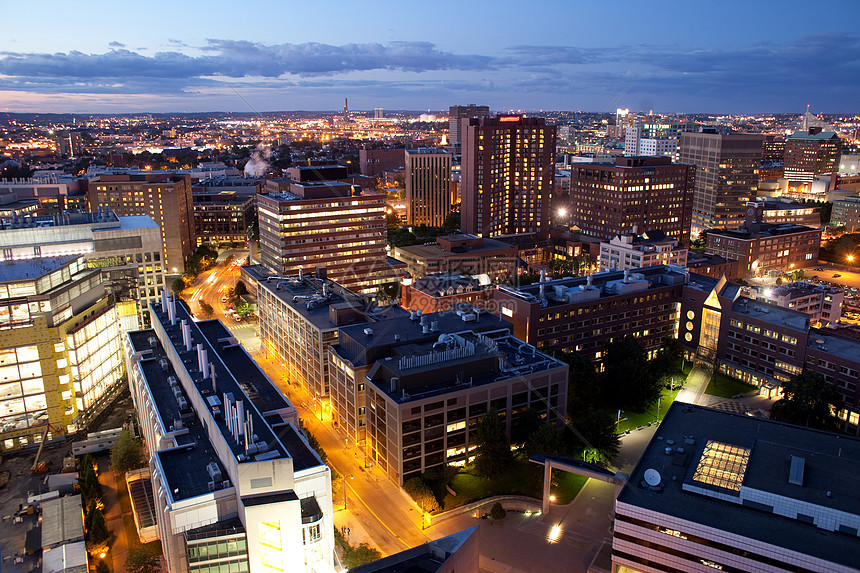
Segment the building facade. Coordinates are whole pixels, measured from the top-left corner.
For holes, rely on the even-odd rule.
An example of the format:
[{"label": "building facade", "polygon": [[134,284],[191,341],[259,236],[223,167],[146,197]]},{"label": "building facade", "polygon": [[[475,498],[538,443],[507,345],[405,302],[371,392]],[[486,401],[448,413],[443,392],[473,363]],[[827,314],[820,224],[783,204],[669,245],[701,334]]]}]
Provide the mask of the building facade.
[{"label": "building facade", "polygon": [[292,183],[289,191],[260,194],[257,198],[262,263],[282,275],[296,275],[301,270],[313,274],[317,268],[325,268],[326,276],[346,288],[360,292],[375,292],[382,285],[399,280],[399,271],[386,256],[386,241],[385,194],[360,192],[354,187],[343,183],[325,182]]},{"label": "building facade", "polygon": [[816,285],[803,282],[794,282],[770,288],[758,287],[751,289],[751,298],[764,301],[783,308],[788,308],[809,315],[813,323],[818,323],[822,326],[835,325],[841,319],[844,297],[842,290],[838,288],[825,285]]},{"label": "building facade", "polygon": [[343,328],[337,345],[330,347],[333,407],[340,431],[364,444],[368,458],[398,484],[431,468],[449,465],[462,466],[474,457],[475,441],[474,432],[480,418],[493,408],[503,417],[508,435],[528,408],[536,409],[541,417],[561,427],[565,420],[568,366],[512,336],[498,321],[475,312],[462,311],[423,315],[413,312],[411,317],[383,321],[369,327],[356,326]]},{"label": "building facade", "polygon": [[570,222],[584,233],[604,240],[608,240],[625,233],[661,230],[684,245],[689,244],[693,202],[693,190],[696,183],[696,169],[690,165],[672,164],[668,157],[619,157],[614,164],[576,164],[571,167]]},{"label": "building facade", "polygon": [[833,202],[832,212],[830,226],[837,227],[845,227],[846,232],[853,233],[860,229],[860,195],[852,197],[848,197]]},{"label": "building facade", "polygon": [[397,148],[393,149],[370,149],[365,146],[359,152],[360,171],[362,175],[375,177],[379,177],[382,173],[396,169],[401,169],[405,167],[405,154],[404,149]]},{"label": "building facade", "polygon": [[463,120],[461,178],[461,227],[464,232],[481,236],[491,236],[531,232],[546,236],[551,226],[549,207],[554,186],[556,135],[556,128],[546,124],[543,118],[528,118],[517,115],[494,116]]},{"label": "building facade", "polygon": [[117,311],[107,295],[103,276],[99,269],[90,268],[82,254],[6,262],[0,284],[0,448],[8,452],[38,442],[45,436],[49,440],[84,429],[121,392],[125,373],[120,345],[121,328]]},{"label": "building facade", "polygon": [[841,151],[841,140],[835,132],[829,131],[824,131],[819,127],[814,127],[804,131],[796,131],[786,138],[784,157],[784,177],[792,181],[803,181],[810,182],[818,175],[838,172],[839,162]]},{"label": "building facade", "polygon": [[489,115],[489,107],[471,104],[463,106],[457,105],[449,107],[449,137],[448,139],[450,151],[456,155],[461,154],[462,138],[462,120],[484,117]]},{"label": "building facade", "polygon": [[150,305],[153,328],[127,333],[123,344],[129,373],[129,386],[142,433],[151,456],[149,462],[158,533],[168,571],[181,573],[280,571],[313,572],[334,570],[334,530],[330,471],[299,430],[296,410],[218,320],[195,322],[185,309],[163,294],[161,303]]},{"label": "building facade", "polygon": [[697,171],[693,197],[693,209],[692,224],[695,234],[704,229],[739,227],[743,221],[746,202],[756,198],[762,153],[763,136],[754,134],[682,133],[680,162],[697,166]]},{"label": "building facade", "polygon": [[32,260],[48,257],[81,254],[85,256],[88,268],[100,269],[107,292],[111,295],[124,330],[135,330],[148,323],[148,303],[157,299],[157,291],[164,283],[164,264],[160,229],[149,216],[133,216],[119,217],[114,213],[103,209],[93,213],[64,213],[59,215],[34,217],[4,222],[4,228],[0,232],[0,247],[5,261]]},{"label": "building facade", "polygon": [[192,255],[196,247],[191,181],[190,175],[173,175],[153,173],[146,174],[102,175],[89,180],[87,194],[90,211],[96,212],[101,208],[106,208],[120,216],[149,215],[161,229],[165,274],[184,274],[186,260]]},{"label": "building facade", "polygon": [[204,243],[215,245],[245,244],[249,241],[248,228],[254,217],[256,195],[241,195],[234,191],[221,190],[216,192],[202,191],[193,193],[193,204],[194,222],[197,245]]},{"label": "building facade", "polygon": [[428,148],[405,150],[405,195],[407,219],[407,225],[424,225],[440,227],[444,224],[445,219],[452,209],[451,192],[451,154],[443,150]]},{"label": "building facade", "polygon": [[667,236],[661,231],[655,231],[638,236],[634,233],[619,235],[607,242],[601,242],[598,264],[598,272],[604,272],[615,270],[639,269],[652,266],[670,264],[686,266],[688,250],[684,247],[680,246],[677,239]]}]

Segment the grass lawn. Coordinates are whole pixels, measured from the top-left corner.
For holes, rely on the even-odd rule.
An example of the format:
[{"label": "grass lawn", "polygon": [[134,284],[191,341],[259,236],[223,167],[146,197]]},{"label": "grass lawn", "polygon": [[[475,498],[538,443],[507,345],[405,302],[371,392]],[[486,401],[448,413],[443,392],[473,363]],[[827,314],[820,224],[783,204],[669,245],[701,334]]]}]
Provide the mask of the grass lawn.
[{"label": "grass lawn", "polygon": [[[510,466],[508,471],[490,480],[466,473],[459,473],[453,479],[450,486],[457,493],[457,497],[446,492],[443,504],[443,511],[447,511],[474,501],[497,495],[523,495],[540,499],[542,495],[543,481],[543,466],[522,460],[515,460]],[[552,492],[557,498],[557,503],[565,504],[573,500],[588,478],[563,472],[554,473],[559,485],[553,487]]]},{"label": "grass lawn", "polygon": [[756,386],[748,384],[744,382],[721,373],[717,373],[716,379],[709,382],[706,393],[710,395],[729,398],[739,394],[743,394],[757,390]]},{"label": "grass lawn", "polygon": [[677,387],[673,390],[663,389],[659,407],[659,418],[658,415],[658,405],[656,404],[644,412],[623,412],[621,415],[621,420],[617,425],[617,432],[621,433],[627,430],[632,430],[637,428],[662,419],[671,404],[676,398],[680,388]]}]

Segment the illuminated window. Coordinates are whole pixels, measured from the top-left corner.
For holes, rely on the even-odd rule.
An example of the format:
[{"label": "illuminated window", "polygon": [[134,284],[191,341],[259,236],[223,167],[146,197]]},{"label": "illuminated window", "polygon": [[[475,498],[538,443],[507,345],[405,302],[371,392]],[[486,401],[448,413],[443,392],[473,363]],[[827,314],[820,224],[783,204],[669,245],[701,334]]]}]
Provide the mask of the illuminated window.
[{"label": "illuminated window", "polygon": [[739,492],[743,481],[750,454],[750,449],[710,440],[706,445],[693,476],[693,480],[706,484],[734,491]]}]

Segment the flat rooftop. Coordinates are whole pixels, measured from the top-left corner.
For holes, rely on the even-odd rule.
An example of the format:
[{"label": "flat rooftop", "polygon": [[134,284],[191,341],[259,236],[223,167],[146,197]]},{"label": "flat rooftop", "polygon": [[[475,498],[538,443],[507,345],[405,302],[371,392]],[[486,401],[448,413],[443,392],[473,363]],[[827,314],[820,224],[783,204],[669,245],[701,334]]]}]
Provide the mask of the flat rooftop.
[{"label": "flat rooftop", "polygon": [[42,258],[12,261],[7,261],[2,264],[0,275],[0,283],[13,282],[25,280],[34,280],[68,265],[72,261],[82,256],[80,255],[70,255],[61,257],[46,257]]},{"label": "flat rooftop", "polygon": [[[484,254],[493,253],[497,251],[513,252],[515,250],[513,246],[505,242],[489,238],[483,238],[483,245],[464,248],[460,248],[456,247],[450,251],[444,249],[436,243],[396,247],[396,250],[410,254],[414,256],[427,259],[446,258],[461,258],[465,256],[476,256]],[[443,238],[453,241],[470,239],[468,235],[456,235]]]},{"label": "flat rooftop", "polygon": [[801,312],[771,304],[744,297],[740,297],[734,301],[732,308],[733,312],[760,320],[771,324],[785,326],[806,334],[809,327],[810,319],[809,315]]},{"label": "flat rooftop", "polygon": [[841,358],[853,361],[860,361],[860,340],[846,338],[834,335],[822,329],[813,329],[809,331],[809,335],[807,346],[811,348],[815,348]]},{"label": "flat rooftop", "polygon": [[708,233],[715,236],[724,236],[736,239],[745,240],[751,240],[757,238],[765,238],[773,236],[779,236],[809,232],[821,232],[821,230],[802,225],[787,223],[783,224],[755,223],[748,228],[743,227],[732,229],[713,229]]},{"label": "flat rooftop", "polygon": [[[860,517],[860,499],[856,495],[857,476],[860,471],[860,439],[695,405],[674,402],[618,498],[619,502],[710,527],[788,550],[800,552],[849,567],[856,567],[860,560],[860,541],[856,531],[826,529],[828,518],[839,513]],[[648,486],[644,473],[650,468],[659,472],[659,486]],[[813,514],[795,519],[794,512]],[[781,515],[786,509],[792,516]],[[728,459],[729,465],[719,466]]]}]

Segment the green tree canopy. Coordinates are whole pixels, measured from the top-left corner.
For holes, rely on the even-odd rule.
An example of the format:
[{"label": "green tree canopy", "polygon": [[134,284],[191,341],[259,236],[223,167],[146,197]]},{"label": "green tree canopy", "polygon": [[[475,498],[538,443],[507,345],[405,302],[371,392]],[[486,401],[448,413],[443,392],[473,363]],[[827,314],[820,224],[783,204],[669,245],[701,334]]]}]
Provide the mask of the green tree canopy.
[{"label": "green tree canopy", "polygon": [[103,513],[97,506],[95,500],[90,502],[85,521],[86,535],[88,544],[92,547],[100,545],[110,538],[111,533],[106,524]]},{"label": "green tree canopy", "polygon": [[616,431],[616,419],[614,414],[605,410],[593,410],[587,414],[579,425],[579,429],[587,447],[595,450],[605,459],[611,459],[615,457],[620,449],[620,437]]},{"label": "green tree canopy", "polygon": [[613,394],[617,402],[616,407],[631,411],[641,412],[657,401],[661,394],[661,383],[659,374],[648,362],[646,352],[637,339],[631,336],[623,336],[607,344],[604,356],[603,391]]},{"label": "green tree canopy", "polygon": [[525,444],[526,455],[531,456],[535,454],[557,455],[562,454],[564,450],[564,443],[562,433],[554,423],[546,421],[539,425],[537,429],[532,432]]},{"label": "green tree canopy", "polygon": [[832,408],[838,408],[842,402],[841,397],[834,387],[826,381],[822,375],[816,372],[804,371],[783,383],[783,398],[775,403],[772,408],[771,415],[773,419],[815,428],[828,428],[833,427]]},{"label": "green tree canopy", "polygon": [[506,511],[500,503],[496,502],[492,507],[490,513],[490,517],[494,520],[498,521],[504,519],[506,515]]},{"label": "green tree canopy", "polygon": [[139,546],[130,548],[126,560],[125,565],[127,573],[158,573],[160,570],[159,557],[157,553],[144,544]]},{"label": "green tree canopy", "polygon": [[439,510],[440,506],[431,488],[419,477],[414,477],[405,481],[403,488],[425,512],[431,512]]},{"label": "green tree canopy", "polygon": [[111,450],[111,468],[116,474],[123,475],[130,470],[142,467],[144,463],[141,440],[132,435],[128,429],[123,429],[115,444]]},{"label": "green tree canopy", "polygon": [[492,408],[480,419],[476,427],[475,435],[476,451],[475,468],[479,475],[489,478],[503,472],[506,466],[512,459],[509,440],[505,430],[504,424],[497,411]]}]

